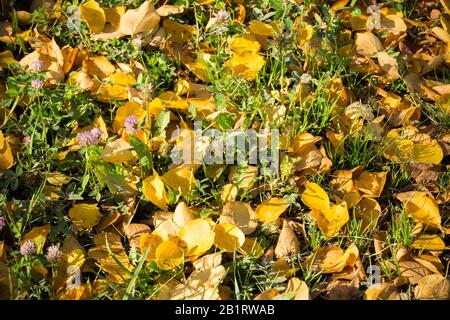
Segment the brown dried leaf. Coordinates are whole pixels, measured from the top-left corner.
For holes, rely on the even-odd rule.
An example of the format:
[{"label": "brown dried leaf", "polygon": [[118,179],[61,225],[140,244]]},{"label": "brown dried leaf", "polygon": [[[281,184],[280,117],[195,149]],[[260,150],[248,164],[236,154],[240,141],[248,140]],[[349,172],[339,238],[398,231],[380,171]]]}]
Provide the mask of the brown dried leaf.
[{"label": "brown dried leaf", "polygon": [[146,33],[150,31],[158,25],[160,20],[160,16],[157,13],[151,1],[145,1],[139,8],[127,10],[123,16],[121,17],[119,31],[126,35],[133,35],[141,33]]},{"label": "brown dried leaf", "polygon": [[376,58],[378,53],[384,50],[383,46],[380,41],[378,37],[371,32],[365,32],[361,33],[357,33],[356,36],[356,42],[355,40],[357,50],[360,55],[367,56],[372,58]]},{"label": "brown dried leaf", "polygon": [[296,235],[294,231],[287,220],[284,220],[282,229],[278,239],[277,244],[275,248],[275,254],[276,258],[279,258],[291,256],[296,256],[300,251],[300,247],[299,242]]}]

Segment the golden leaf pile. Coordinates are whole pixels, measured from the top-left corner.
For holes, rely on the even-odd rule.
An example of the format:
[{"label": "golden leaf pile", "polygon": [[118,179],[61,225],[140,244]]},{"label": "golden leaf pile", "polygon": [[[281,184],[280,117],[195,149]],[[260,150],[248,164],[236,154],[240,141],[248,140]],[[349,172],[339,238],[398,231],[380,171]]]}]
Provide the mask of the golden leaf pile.
[{"label": "golden leaf pile", "polygon": [[[105,298],[118,299],[155,299],[354,300],[449,300],[450,169],[450,1],[384,1],[374,14],[364,1],[270,1],[260,2],[205,0],[192,2],[112,1],[81,0],[76,7],[65,2],[44,0],[3,13],[0,28],[0,299],[34,298],[72,300]],[[269,156],[278,158],[276,172],[268,173],[264,161],[238,158],[234,162],[206,163],[212,144],[211,131],[241,133],[251,129],[259,134],[271,128],[267,148],[280,144]],[[262,148],[260,141],[245,143],[246,150],[225,149],[224,157]],[[174,160],[175,151],[181,148],[198,161]],[[43,284],[48,290],[34,291]]]}]

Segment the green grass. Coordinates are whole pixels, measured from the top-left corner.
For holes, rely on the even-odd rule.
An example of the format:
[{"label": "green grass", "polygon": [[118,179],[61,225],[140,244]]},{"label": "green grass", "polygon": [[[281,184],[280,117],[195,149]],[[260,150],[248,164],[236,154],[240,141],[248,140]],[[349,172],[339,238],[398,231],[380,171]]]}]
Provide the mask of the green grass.
[{"label": "green grass", "polygon": [[390,226],[388,229],[388,242],[390,245],[401,244],[405,246],[409,246],[413,240],[411,233],[415,225],[411,218],[408,217],[405,212],[397,213],[393,213],[391,210],[391,221]]},{"label": "green grass", "polygon": [[[292,178],[301,178],[299,172],[293,172],[292,165],[298,159],[286,157],[279,174],[271,176],[258,176],[254,185],[246,190],[240,189],[236,200],[248,202],[254,208],[270,197],[284,197],[291,206],[280,218],[300,222],[306,229],[306,236],[298,235],[301,242],[301,254],[288,260],[289,265],[299,270],[294,275],[307,283],[312,293],[332,278],[303,263],[306,257],[322,246],[338,245],[345,250],[351,244],[357,245],[364,268],[373,263],[381,267],[384,280],[393,281],[398,277],[398,271],[391,268],[396,263],[393,251],[399,244],[409,248],[413,241],[412,232],[415,224],[394,198],[397,193],[410,189],[413,184],[407,163],[392,163],[383,156],[385,148],[384,139],[365,129],[344,128],[339,125],[340,110],[336,109],[339,98],[330,99],[329,88],[332,80],[341,79],[345,88],[349,90],[349,104],[359,100],[379,117],[379,98],[374,93],[377,87],[398,94],[420,108],[422,116],[414,125],[422,132],[430,132],[431,138],[439,138],[450,129],[450,114],[442,108],[448,101],[432,102],[409,92],[405,82],[399,79],[386,84],[378,75],[349,72],[351,58],[341,58],[338,48],[351,42],[341,38],[346,25],[327,3],[311,0],[302,1],[302,6],[279,0],[261,0],[246,2],[247,15],[245,24],[233,22],[222,28],[205,30],[213,12],[226,9],[233,17],[234,4],[220,0],[208,6],[198,4],[192,0],[169,1],[187,8],[184,13],[167,18],[185,24],[195,25],[199,32],[182,48],[187,52],[194,51],[193,58],[203,50],[212,55],[207,71],[210,82],[204,83],[165,50],[137,46],[132,37],[103,41],[92,41],[85,21],[75,30],[69,30],[64,22],[56,20],[41,7],[33,12],[30,26],[20,26],[15,10],[10,17],[15,30],[35,29],[56,41],[62,47],[67,44],[105,57],[115,63],[139,62],[147,69],[137,79],[134,89],[153,86],[153,96],[172,90],[179,79],[204,84],[215,100],[220,113],[212,123],[204,120],[204,128],[213,126],[222,130],[233,128],[237,119],[243,119],[241,128],[264,127],[277,128],[290,139],[303,131],[322,138],[321,142],[333,164],[331,171],[305,174],[306,179],[321,185],[335,204],[338,200],[329,182],[334,170],[350,170],[362,164],[367,171],[388,171],[388,178],[382,194],[377,200],[383,209],[379,222],[365,231],[361,223],[349,209],[350,219],[336,236],[326,239],[301,200],[301,191]],[[27,259],[19,254],[19,240],[35,226],[52,225],[47,243],[61,242],[73,233],[86,251],[94,246],[92,237],[96,230],[78,230],[67,215],[69,208],[76,202],[94,202],[119,211],[123,216],[127,211],[126,198],[122,193],[131,192],[123,181],[131,172],[139,177],[137,205],[133,212],[133,222],[149,221],[159,209],[142,195],[142,180],[155,170],[161,175],[167,172],[171,161],[168,155],[170,144],[166,142],[160,150],[155,150],[138,139],[130,136],[130,143],[140,159],[135,164],[107,163],[101,159],[103,145],[68,153],[64,160],[57,157],[66,150],[69,141],[76,136],[73,129],[91,125],[94,118],[101,115],[110,128],[117,110],[125,101],[106,103],[97,100],[90,94],[62,82],[53,88],[31,89],[31,79],[44,79],[44,72],[27,72],[18,66],[1,70],[0,79],[8,87],[0,102],[0,130],[18,140],[13,145],[17,152],[14,167],[0,172],[0,214],[7,212],[8,232],[0,235],[12,250],[8,254],[8,267],[16,276],[16,292],[10,293],[13,299],[57,299],[50,277],[39,276],[31,268],[37,262],[54,274],[58,266],[49,265],[43,253]],[[91,258],[83,272],[83,283],[104,279],[107,289],[94,299],[146,299],[158,296],[160,279],[183,281],[193,269],[191,261],[169,271],[160,269],[155,262],[146,262],[147,252],[143,254],[123,236],[122,241],[132,266],[127,272],[131,278],[120,284],[107,280],[104,272],[98,269]],[[273,262],[233,253],[223,253],[223,263],[227,273],[221,284],[231,289],[233,299],[249,300],[268,289],[275,288],[282,293],[287,287],[287,277],[273,273]],[[231,55],[227,43],[229,37],[245,34],[247,22],[252,20],[277,24],[277,34],[268,41],[267,50],[259,50],[267,61],[254,82],[229,74],[224,65]],[[228,180],[229,167],[211,179],[204,164],[196,173],[196,185],[189,195],[181,196],[179,191],[167,188],[169,200],[167,210],[173,211],[180,200],[199,210],[200,217],[217,221],[223,207],[222,191]],[[299,18],[312,25],[321,42],[306,54],[297,44],[294,22]],[[260,225],[252,235],[266,251],[276,244],[280,230],[275,223]],[[386,6],[393,6],[411,20],[424,20],[418,9],[419,0],[409,1],[387,1]],[[55,193],[60,197],[51,199],[48,195],[48,178],[55,170],[70,177],[70,181]],[[373,251],[373,238],[378,231],[386,231],[389,250],[383,259],[375,258]],[[34,50],[27,41],[19,40],[17,44],[1,44],[1,51],[10,49],[17,61]],[[449,187],[450,175],[445,159],[441,167],[443,171],[431,190],[447,191]],[[102,6],[111,7],[122,5],[129,9],[138,7],[144,0],[97,0]],[[423,78],[449,84],[449,67],[444,65]],[[342,143],[343,152],[336,152],[326,136],[327,130],[345,133]],[[386,49],[400,64],[400,75],[405,76],[411,69],[396,47]],[[148,118],[144,121],[151,124],[150,134],[155,135],[169,129],[176,121],[160,126],[163,121]],[[201,118],[191,107],[187,112],[171,110],[172,116],[188,121]],[[359,15],[359,5],[373,3],[369,1],[351,1],[348,5],[353,15]],[[299,84],[308,88],[307,98],[300,101],[296,96]],[[410,28],[404,43],[416,41],[418,29]],[[279,121],[271,121],[272,112],[280,110],[282,105],[286,110]],[[86,2],[71,0],[62,3],[63,16],[68,7]],[[383,123],[384,136],[391,128],[386,118]],[[403,287],[398,289],[412,297],[412,289]],[[439,206],[442,213],[448,211],[448,203]],[[301,84],[305,74],[311,76],[311,81]],[[110,132],[109,141],[115,140],[118,136]],[[245,171],[246,163],[239,163],[239,169]],[[443,225],[448,226],[448,218],[443,215]],[[377,34],[383,42],[386,34]],[[156,8],[164,3],[156,0]]]}]

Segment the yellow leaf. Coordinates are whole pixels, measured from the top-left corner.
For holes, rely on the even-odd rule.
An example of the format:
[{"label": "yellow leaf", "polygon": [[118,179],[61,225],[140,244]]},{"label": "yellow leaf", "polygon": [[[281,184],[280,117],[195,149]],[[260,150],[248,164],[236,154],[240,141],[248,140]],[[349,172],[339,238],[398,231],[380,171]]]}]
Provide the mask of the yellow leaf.
[{"label": "yellow leaf", "polygon": [[79,7],[81,19],[83,19],[88,25],[90,32],[94,33],[98,33],[103,31],[106,20],[104,10],[100,6],[95,0],[90,0]]},{"label": "yellow leaf", "polygon": [[363,196],[372,197],[379,197],[383,190],[386,180],[387,172],[370,172],[366,171],[359,175],[358,177],[354,182],[356,189],[366,194]]},{"label": "yellow leaf", "polygon": [[426,250],[441,250],[445,249],[445,242],[437,235],[425,234],[421,234],[411,245],[413,249]]},{"label": "yellow leaf", "polygon": [[361,195],[358,190],[354,189],[352,189],[352,190],[348,192],[344,192],[342,200],[346,202],[348,207],[348,209],[350,209],[356,206],[360,202],[362,198]]},{"label": "yellow leaf", "polygon": [[279,295],[279,291],[277,289],[273,288],[269,289],[268,289],[261,293],[257,295],[254,299],[255,300],[272,300]]},{"label": "yellow leaf", "polygon": [[50,230],[50,225],[44,225],[46,226],[39,227],[35,227],[29,232],[21,239],[21,243],[23,243],[29,240],[33,241],[36,247],[36,253],[41,253],[45,244],[48,235]]},{"label": "yellow leaf", "polygon": [[336,11],[346,6],[350,1],[351,0],[339,0],[334,2],[331,8],[334,11]]},{"label": "yellow leaf", "polygon": [[208,5],[216,2],[216,0],[196,0],[195,2],[202,5]]},{"label": "yellow leaf", "polygon": [[64,262],[67,266],[72,265],[81,268],[86,260],[84,249],[75,238],[74,236],[69,236],[64,239],[63,245],[61,248],[62,254],[61,261]]},{"label": "yellow leaf", "polygon": [[233,201],[225,204],[221,215],[219,219],[220,223],[229,223],[234,225],[241,229],[245,235],[251,234],[252,232],[256,230],[258,223],[255,213],[249,204],[239,201]]},{"label": "yellow leaf", "polygon": [[139,247],[142,254],[145,254],[146,251],[149,250],[147,257],[147,261],[154,260],[156,257],[156,250],[157,248],[163,241],[159,235],[155,234],[152,234],[144,233],[140,236],[139,241]]},{"label": "yellow leaf", "polygon": [[78,227],[87,229],[93,227],[99,223],[101,217],[101,213],[96,204],[75,204],[69,211],[69,216],[73,223]]},{"label": "yellow leaf", "polygon": [[113,163],[121,163],[130,161],[136,158],[135,153],[132,149],[133,149],[131,145],[125,140],[120,138],[121,139],[114,140],[113,142],[109,142],[105,147],[103,152],[101,158],[105,161]]},{"label": "yellow leaf", "polygon": [[357,203],[354,210],[354,214],[355,218],[361,221],[361,231],[364,233],[372,230],[376,227],[378,219],[381,215],[381,207],[375,199],[371,198],[364,198],[359,202]]},{"label": "yellow leaf", "polygon": [[397,195],[397,196],[403,203],[405,206],[406,213],[413,217],[416,223],[421,223],[432,226],[437,228],[441,228],[441,218],[438,207],[433,199],[428,196],[425,192],[408,192]]},{"label": "yellow leaf", "polygon": [[178,236],[183,243],[185,250],[185,255],[189,257],[192,256],[200,256],[208,251],[214,243],[214,233],[211,229],[211,227],[207,220],[203,219],[194,219],[188,223],[179,231]]},{"label": "yellow leaf", "polygon": [[286,293],[293,292],[295,292],[295,296],[294,296],[293,300],[310,300],[311,298],[310,299],[309,289],[306,283],[298,278],[294,277],[289,280],[287,286]]},{"label": "yellow leaf", "polygon": [[86,300],[91,298],[93,293],[92,292],[93,290],[90,284],[86,283],[84,284],[83,284],[79,287],[72,287],[67,289],[59,298],[61,300]]},{"label": "yellow leaf", "polygon": [[289,145],[289,151],[290,151],[295,155],[304,156],[305,150],[312,146],[317,142],[321,140],[321,137],[315,137],[309,133],[307,132],[303,132],[301,133],[296,135],[291,141]]},{"label": "yellow leaf", "polygon": [[387,282],[383,282],[385,283],[377,283],[372,285],[368,287],[364,293],[364,300],[399,300],[400,298],[399,294],[394,284]]},{"label": "yellow leaf", "polygon": [[124,86],[121,85],[111,84],[108,83],[100,86],[95,94],[96,98],[100,101],[109,103],[113,100],[126,100],[128,97],[128,88]]},{"label": "yellow leaf", "polygon": [[125,36],[120,30],[118,26],[114,26],[110,24],[106,24],[104,29],[103,32],[92,34],[90,38],[95,41],[101,40],[103,41],[107,41],[115,39],[119,39]]},{"label": "yellow leaf", "polygon": [[110,23],[112,26],[118,28],[120,25],[121,18],[125,12],[126,8],[123,6],[118,6],[116,7],[110,8],[106,8],[102,9],[104,10],[106,22]]},{"label": "yellow leaf", "polygon": [[285,199],[274,197],[270,199],[263,202],[257,206],[255,212],[257,219],[264,223],[264,224],[269,223],[276,221],[279,217],[289,206],[289,205]]},{"label": "yellow leaf", "polygon": [[45,185],[43,189],[43,191],[46,197],[48,197],[52,199],[59,199],[60,197],[58,193],[56,192],[61,192],[62,188],[57,186]]},{"label": "yellow leaf", "polygon": [[96,234],[93,239],[95,246],[89,250],[89,257],[95,259],[101,269],[109,275],[107,279],[116,283],[122,283],[130,278],[130,274],[132,266],[120,240],[120,236],[112,233],[102,232],[103,233]]},{"label": "yellow leaf", "polygon": [[349,220],[349,216],[347,206],[345,202],[337,205],[332,205],[331,208],[324,209],[320,211],[316,210],[312,210],[310,214],[316,222],[318,227],[325,237],[329,238],[335,235]]},{"label": "yellow leaf", "polygon": [[336,153],[341,155],[344,154],[344,135],[341,133],[337,133],[330,130],[327,130],[327,137],[331,144],[331,146]]},{"label": "yellow leaf", "polygon": [[71,72],[66,82],[68,85],[75,86],[79,87],[81,90],[86,91],[94,90],[99,86],[99,82],[95,79],[91,79],[90,76],[84,71],[82,70],[78,72]]},{"label": "yellow leaf", "polygon": [[215,300],[219,298],[218,293],[219,285],[221,281],[224,277],[226,273],[226,271],[224,267],[220,265],[215,267],[209,268],[202,270],[194,270],[188,278],[184,287],[184,299],[210,300]]},{"label": "yellow leaf", "polygon": [[228,223],[218,223],[214,228],[214,235],[215,233],[214,243],[218,248],[223,250],[227,252],[233,252],[238,249],[244,244],[245,240],[245,236],[243,232],[239,228],[232,224]]},{"label": "yellow leaf", "polygon": [[246,166],[245,168],[241,168],[237,166],[232,166],[229,173],[228,178],[231,183],[237,187],[241,189],[248,190],[252,188],[257,178],[258,172],[258,166]]},{"label": "yellow leaf", "polygon": [[188,69],[193,73],[201,80],[206,83],[210,83],[210,78],[209,80],[207,61],[203,59],[202,60],[202,55],[200,54],[195,62],[187,63],[185,64]]},{"label": "yellow leaf", "polygon": [[443,6],[447,14],[450,14],[450,1],[448,0],[440,0],[441,5]]},{"label": "yellow leaf", "polygon": [[64,62],[63,66],[63,70],[64,74],[66,74],[70,71],[77,56],[78,50],[77,48],[72,48],[70,45],[66,45],[61,49],[61,53],[63,57]]},{"label": "yellow leaf", "polygon": [[444,156],[442,149],[436,140],[432,140],[429,136],[422,134],[420,135],[425,138],[421,141],[413,141],[419,135],[415,132],[408,132],[412,130],[405,129],[403,133],[396,129],[393,129],[387,134],[386,147],[384,151],[384,157],[392,161],[397,162],[409,161],[428,164],[440,164]]},{"label": "yellow leaf", "polygon": [[260,35],[263,36],[270,37],[275,35],[275,31],[271,25],[262,22],[258,20],[253,20],[249,22],[249,30],[254,34]]},{"label": "yellow leaf", "polygon": [[305,191],[303,192],[301,200],[306,205],[311,209],[321,211],[319,210],[324,210],[330,208],[330,203],[329,198],[326,192],[317,184],[312,182],[308,182],[305,186]]},{"label": "yellow leaf", "polygon": [[210,254],[206,255],[205,255],[193,262],[193,265],[196,271],[203,271],[220,266],[222,261],[222,253],[218,252]]},{"label": "yellow leaf", "polygon": [[304,48],[304,46],[310,42],[314,36],[315,31],[313,26],[307,23],[303,23],[305,24],[299,26],[297,30],[297,35],[296,39],[299,46],[299,47]]},{"label": "yellow leaf", "polygon": [[163,210],[167,210],[168,198],[167,191],[166,191],[163,180],[161,178],[155,170],[153,170],[153,175],[148,177],[144,179],[143,184],[143,192],[146,198],[151,202]]},{"label": "yellow leaf", "polygon": [[153,224],[155,228],[152,234],[157,235],[163,239],[163,240],[167,240],[176,237],[180,228],[177,226],[173,220],[173,213],[166,211],[157,211],[154,215],[153,220]]},{"label": "yellow leaf", "polygon": [[166,172],[162,177],[163,181],[173,189],[176,190],[180,190],[182,196],[187,196],[196,185],[196,180],[194,176],[193,169],[190,165],[180,165],[182,166],[175,167]]},{"label": "yellow leaf", "polygon": [[300,268],[292,268],[290,264],[286,258],[281,258],[277,260],[276,260],[274,264],[272,266],[272,272],[278,275],[281,275],[285,277],[289,277],[294,275],[299,269]]},{"label": "yellow leaf", "polygon": [[8,50],[7,50],[0,53],[0,68],[4,68],[5,69],[9,67],[9,65],[17,61],[15,60],[12,52]]},{"label": "yellow leaf", "polygon": [[182,24],[170,19],[164,19],[163,22],[163,26],[164,30],[168,33],[170,40],[174,42],[179,44],[183,44],[191,40],[194,33],[195,35],[196,31],[196,27],[194,26]]},{"label": "yellow leaf", "polygon": [[438,143],[434,140],[432,140],[431,143],[418,143],[414,144],[411,155],[411,159],[417,162],[422,163],[440,164],[444,156],[443,150]]},{"label": "yellow leaf", "polygon": [[133,74],[121,71],[110,75],[107,79],[107,81],[109,81],[116,85],[127,86],[133,86],[136,82],[135,78]]},{"label": "yellow leaf", "polygon": [[233,201],[235,200],[238,192],[238,188],[233,184],[229,183],[225,185],[224,185],[222,190],[221,197],[221,198],[224,203],[228,202]]},{"label": "yellow leaf", "polygon": [[400,75],[398,71],[398,64],[395,58],[394,58],[384,51],[381,51],[377,53],[378,62],[382,70],[386,72],[390,79],[396,79],[400,78]]},{"label": "yellow leaf", "polygon": [[162,6],[156,9],[156,11],[159,16],[163,16],[165,17],[171,15],[183,13],[184,9],[182,6],[174,5],[162,5]]},{"label": "yellow leaf", "polygon": [[0,130],[0,172],[5,169],[8,169],[12,167],[14,162],[12,152],[8,142],[4,137],[2,132]]},{"label": "yellow leaf", "polygon": [[139,122],[143,120],[145,116],[145,112],[143,107],[139,103],[130,101],[126,103],[117,109],[115,118],[114,119],[112,126],[114,132],[119,132],[124,126],[125,120],[130,116],[135,116],[137,117]]},{"label": "yellow leaf", "polygon": [[255,54],[260,50],[260,46],[259,42],[250,35],[245,35],[243,36],[235,37],[228,40],[228,43],[230,47],[234,54],[239,55],[244,55]]},{"label": "yellow leaf", "polygon": [[355,263],[359,255],[359,252],[357,248],[354,244],[351,244],[345,252],[339,247],[335,246],[331,246],[321,247],[317,248],[315,252],[309,257],[306,263],[312,263],[312,268],[317,268],[324,273],[336,273],[341,271],[347,266],[353,266]]},{"label": "yellow leaf", "polygon": [[417,285],[414,289],[414,295],[417,300],[450,300],[450,281],[443,276],[439,274],[433,274],[422,277],[418,282]]},{"label": "yellow leaf", "polygon": [[[395,259],[397,259],[399,276],[403,277],[407,279],[409,283],[413,284],[417,284],[420,279],[425,276],[434,273],[441,273],[437,268],[442,269],[442,265],[438,266],[432,260],[428,259],[423,255],[419,257],[412,254],[404,247],[400,247],[396,252]],[[440,262],[438,259],[438,265]]]},{"label": "yellow leaf", "polygon": [[438,27],[433,27],[431,30],[432,34],[437,38],[442,41],[446,43],[449,43],[450,41],[450,36],[448,32],[442,28]]},{"label": "yellow leaf", "polygon": [[356,36],[356,48],[359,54],[373,58],[377,57],[378,52],[383,51],[383,46],[377,36],[370,32],[365,32],[361,33],[357,33]]},{"label": "yellow leaf", "polygon": [[160,19],[159,15],[157,14],[153,5],[150,1],[145,1],[139,8],[127,10],[120,20],[120,26],[119,30],[126,35],[134,35],[140,33],[145,33],[150,31],[157,26],[158,26]]},{"label": "yellow leaf", "polygon": [[259,72],[262,68],[264,66],[265,62],[264,58],[256,53],[251,54],[243,55],[233,55],[225,64],[226,69],[230,72],[236,75],[236,76],[244,78],[250,81],[255,80]]},{"label": "yellow leaf", "polygon": [[156,249],[156,254],[155,252],[157,266],[161,269],[165,270],[169,270],[179,265],[183,262],[183,251],[178,245],[176,241],[172,240],[168,240],[161,243]]},{"label": "yellow leaf", "polygon": [[260,258],[264,253],[264,249],[255,238],[246,238],[243,244],[239,250],[242,253],[247,256],[250,256],[255,258],[256,259]]},{"label": "yellow leaf", "polygon": [[174,93],[178,96],[182,96],[186,94],[190,91],[190,84],[187,80],[181,79],[177,81],[174,86]]},{"label": "yellow leaf", "polygon": [[0,24],[0,42],[2,42],[10,44],[15,42],[15,39],[13,27],[11,23],[7,21],[2,21]]},{"label": "yellow leaf", "polygon": [[103,56],[96,56],[92,57],[88,57],[83,60],[82,65],[85,72],[90,75],[103,79],[107,77],[112,74],[115,70],[115,66],[109,62],[107,58]]},{"label": "yellow leaf", "polygon": [[194,219],[195,215],[193,211],[182,201],[177,206],[174,213],[173,218],[174,223],[179,227],[183,227],[190,221]]},{"label": "yellow leaf", "polygon": [[282,229],[279,236],[275,249],[275,254],[276,258],[279,258],[291,256],[296,256],[300,251],[300,245],[296,235],[292,228],[289,224],[287,220],[284,220]]},{"label": "yellow leaf", "polygon": [[[368,24],[374,22],[373,18],[370,20],[367,19],[369,18],[365,15],[362,15],[358,16],[351,16],[350,18],[350,22],[352,31],[356,32],[357,31],[366,31],[368,28]],[[348,45],[343,48],[339,49],[342,53],[342,55],[340,54],[341,57],[350,57],[351,55],[346,52],[350,53],[354,52],[353,47],[352,45]],[[343,49],[345,51],[342,52]]]},{"label": "yellow leaf", "polygon": [[401,17],[394,14],[389,14],[387,15],[381,15],[381,31],[393,33],[394,35],[398,35],[407,31],[407,26],[404,19]]},{"label": "yellow leaf", "polygon": [[237,3],[237,5],[234,10],[234,20],[237,22],[243,23],[245,19],[246,15],[246,10],[244,5],[239,3]]},{"label": "yellow leaf", "polygon": [[54,84],[64,80],[64,73],[63,69],[64,63],[64,58],[60,48],[54,39],[50,40],[51,41],[46,40],[40,47],[20,60],[20,64],[28,69],[30,69],[33,62],[37,60],[41,60],[43,62],[44,70],[46,70],[46,78],[50,84]]},{"label": "yellow leaf", "polygon": [[[150,228],[148,225],[140,223],[130,223],[124,227],[125,233],[130,245],[131,248],[139,246],[140,242],[140,238],[142,234],[150,234]],[[99,227],[96,228],[99,229]]]},{"label": "yellow leaf", "polygon": [[105,122],[102,116],[99,115],[98,118],[97,116],[93,122],[93,128],[94,126],[98,128],[102,131],[102,134],[100,138],[100,141],[106,141],[108,137],[108,130]]}]

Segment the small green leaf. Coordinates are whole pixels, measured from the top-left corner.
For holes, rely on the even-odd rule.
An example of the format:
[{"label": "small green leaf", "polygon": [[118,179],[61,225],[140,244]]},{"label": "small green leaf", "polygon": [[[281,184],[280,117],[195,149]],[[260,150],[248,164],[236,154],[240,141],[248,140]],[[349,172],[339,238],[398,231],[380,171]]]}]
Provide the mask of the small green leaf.
[{"label": "small green leaf", "polygon": [[202,209],[200,212],[200,217],[202,218],[206,218],[210,216],[210,215],[214,213],[214,211],[210,209]]},{"label": "small green leaf", "polygon": [[353,17],[360,16],[362,15],[360,14],[362,14],[360,9],[358,8],[354,8],[351,13],[351,14]]},{"label": "small green leaf", "polygon": [[102,161],[97,161],[92,163],[94,170],[94,172],[100,184],[107,186],[112,194],[131,195],[135,194],[136,190],[126,183],[126,175],[121,164],[119,165],[110,164],[106,162]]},{"label": "small green leaf", "polygon": [[171,205],[177,203],[181,195],[182,194],[178,191],[175,191],[171,188],[169,186],[168,191],[168,203]]},{"label": "small green leaf", "polygon": [[161,111],[158,115],[155,122],[154,130],[154,134],[157,136],[161,134],[165,129],[169,123],[170,121],[170,111]]},{"label": "small green leaf", "polygon": [[141,165],[150,169],[152,165],[152,155],[147,145],[138,138],[130,134],[129,139],[130,143],[138,155],[139,161]]},{"label": "small green leaf", "polygon": [[235,114],[227,112],[226,112],[219,114],[219,116],[217,118],[217,123],[221,129],[222,130],[232,129],[234,125],[236,116]]},{"label": "small green leaf", "polygon": [[283,2],[280,0],[270,0],[270,4],[271,6],[275,11],[274,20],[278,19],[282,17],[285,9]]},{"label": "small green leaf", "polygon": [[222,93],[218,93],[214,95],[214,98],[216,103],[216,107],[218,111],[226,111],[226,101],[225,97]]},{"label": "small green leaf", "polygon": [[194,105],[190,103],[189,102],[188,111],[189,112],[192,119],[195,119],[197,116],[196,109]]},{"label": "small green leaf", "polygon": [[89,181],[90,176],[91,175],[87,174],[83,177],[81,185],[82,190],[86,190],[85,189]]}]

